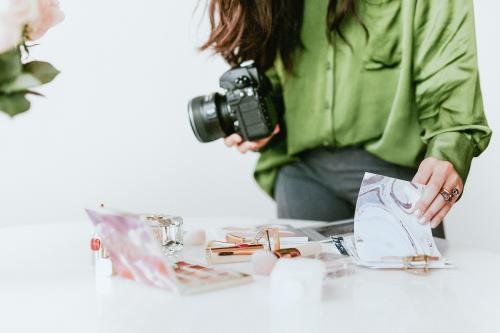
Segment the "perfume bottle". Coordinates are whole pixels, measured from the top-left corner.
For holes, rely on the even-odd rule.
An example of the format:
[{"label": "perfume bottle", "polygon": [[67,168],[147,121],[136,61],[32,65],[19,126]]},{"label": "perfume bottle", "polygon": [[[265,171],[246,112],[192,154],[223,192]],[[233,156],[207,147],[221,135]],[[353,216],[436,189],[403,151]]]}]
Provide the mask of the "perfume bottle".
[{"label": "perfume bottle", "polygon": [[142,215],[140,219],[150,227],[154,236],[159,242],[165,254],[172,254],[182,249],[183,245],[183,221],[181,217],[169,215]]}]

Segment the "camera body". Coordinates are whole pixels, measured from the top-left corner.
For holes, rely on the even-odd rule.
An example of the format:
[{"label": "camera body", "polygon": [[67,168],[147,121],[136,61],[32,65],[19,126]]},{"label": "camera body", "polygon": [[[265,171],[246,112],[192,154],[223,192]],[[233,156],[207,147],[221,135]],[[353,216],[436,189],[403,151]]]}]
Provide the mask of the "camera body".
[{"label": "camera body", "polygon": [[271,84],[268,78],[258,70],[254,63],[250,62],[231,69],[226,72],[221,76],[219,84],[221,88],[225,90],[225,94],[214,93],[204,96],[199,96],[190,100],[188,110],[191,126],[199,142],[209,142],[236,133],[242,136],[245,141],[253,141],[267,137],[271,135],[277,123],[277,105]]}]

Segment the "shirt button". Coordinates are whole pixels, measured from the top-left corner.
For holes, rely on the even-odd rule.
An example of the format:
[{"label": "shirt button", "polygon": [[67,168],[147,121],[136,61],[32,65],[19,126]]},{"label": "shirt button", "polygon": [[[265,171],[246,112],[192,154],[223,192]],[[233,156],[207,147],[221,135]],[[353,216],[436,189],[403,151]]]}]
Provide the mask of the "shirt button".
[{"label": "shirt button", "polygon": [[332,68],[331,64],[332,63],[328,62],[326,64],[326,69],[329,70]]},{"label": "shirt button", "polygon": [[330,105],[329,102],[325,102],[324,107],[326,110],[330,109]]}]

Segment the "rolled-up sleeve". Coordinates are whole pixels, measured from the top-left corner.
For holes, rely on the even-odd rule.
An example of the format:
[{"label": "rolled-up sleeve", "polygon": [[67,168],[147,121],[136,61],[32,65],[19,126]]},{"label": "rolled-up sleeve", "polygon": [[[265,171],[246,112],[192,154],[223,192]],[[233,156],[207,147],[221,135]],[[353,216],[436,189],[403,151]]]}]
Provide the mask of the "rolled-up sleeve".
[{"label": "rolled-up sleeve", "polygon": [[438,1],[417,1],[415,21],[414,47],[415,53],[414,62],[415,96],[419,121],[422,128],[422,139],[427,146],[426,157],[433,157],[451,162],[465,183],[469,171],[472,159],[486,149],[492,134],[485,117],[478,72],[474,15],[472,0],[440,0]]}]

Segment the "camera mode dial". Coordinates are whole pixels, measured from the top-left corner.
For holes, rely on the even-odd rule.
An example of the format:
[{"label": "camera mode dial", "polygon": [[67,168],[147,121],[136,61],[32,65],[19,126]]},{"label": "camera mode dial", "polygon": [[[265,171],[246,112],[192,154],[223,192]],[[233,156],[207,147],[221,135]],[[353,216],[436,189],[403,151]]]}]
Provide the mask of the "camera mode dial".
[{"label": "camera mode dial", "polygon": [[243,88],[248,87],[251,83],[251,81],[249,77],[247,76],[241,76],[236,79],[235,79],[234,83],[237,89],[238,88]]}]

